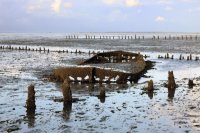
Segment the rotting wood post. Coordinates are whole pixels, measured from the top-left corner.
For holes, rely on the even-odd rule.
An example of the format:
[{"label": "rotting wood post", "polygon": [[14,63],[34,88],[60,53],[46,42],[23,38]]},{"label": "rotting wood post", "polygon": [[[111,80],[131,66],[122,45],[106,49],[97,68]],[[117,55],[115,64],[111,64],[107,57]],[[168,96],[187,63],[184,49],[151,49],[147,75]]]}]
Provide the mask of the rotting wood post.
[{"label": "rotting wood post", "polygon": [[198,61],[199,59],[199,57],[197,55],[195,58],[195,61]]},{"label": "rotting wood post", "polygon": [[174,55],[172,55],[171,57],[172,61],[174,59]]},{"label": "rotting wood post", "polygon": [[189,79],[188,84],[189,88],[191,88],[195,85],[194,84],[193,80]]},{"label": "rotting wood post", "polygon": [[167,59],[169,59],[169,53],[167,53]]},{"label": "rotting wood post", "polygon": [[148,90],[149,91],[153,91],[154,89],[153,84],[153,80],[152,80],[148,81],[147,91]]},{"label": "rotting wood post", "polygon": [[95,73],[95,68],[93,67],[89,68],[91,69],[90,72],[89,79],[89,83],[95,83],[95,77],[94,79]]},{"label": "rotting wood post", "polygon": [[189,88],[193,88],[194,85],[193,80],[189,79],[188,84]]},{"label": "rotting wood post", "polygon": [[173,72],[174,71],[169,71],[168,74],[168,96],[169,98],[173,98],[174,96],[176,86],[174,77]]},{"label": "rotting wood post", "polygon": [[182,54],[180,54],[179,60],[182,60]]},{"label": "rotting wood post", "polygon": [[100,95],[98,95],[102,98],[105,98],[106,94],[105,93],[105,88],[102,87],[100,90]]},{"label": "rotting wood post", "polygon": [[190,58],[188,59],[192,60],[192,54],[190,54]]},{"label": "rotting wood post", "polygon": [[35,102],[35,95],[34,84],[33,86],[32,84],[28,86],[28,97],[26,103],[27,112],[31,111],[35,111],[36,107]]},{"label": "rotting wood post", "polygon": [[63,84],[62,85],[62,89],[64,101],[64,106],[67,105],[67,104],[72,102],[72,95],[69,81],[67,80],[69,79],[65,79]]},{"label": "rotting wood post", "polygon": [[106,95],[105,88],[101,86],[103,85],[100,85],[100,92],[98,98],[99,98],[101,103],[104,103],[105,101]]},{"label": "rotting wood post", "polygon": [[189,58],[191,57],[187,56],[187,60],[191,59]]}]

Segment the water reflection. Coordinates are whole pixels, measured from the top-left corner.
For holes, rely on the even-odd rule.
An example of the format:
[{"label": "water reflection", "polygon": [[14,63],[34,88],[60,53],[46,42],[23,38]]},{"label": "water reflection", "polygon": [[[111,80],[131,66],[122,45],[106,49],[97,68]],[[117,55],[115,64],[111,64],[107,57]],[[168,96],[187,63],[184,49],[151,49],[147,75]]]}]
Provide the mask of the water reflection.
[{"label": "water reflection", "polygon": [[70,114],[72,110],[72,102],[69,102],[63,105],[64,106],[63,109],[63,119],[65,120],[69,120],[70,118]]},{"label": "water reflection", "polygon": [[148,97],[151,99],[153,99],[153,91],[148,91]]},{"label": "water reflection", "polygon": [[112,92],[119,90],[126,90],[130,87],[129,86],[128,84],[97,84],[99,83],[95,84],[82,84],[76,83],[72,83],[70,84],[71,88],[73,94],[84,95],[88,95],[88,94],[92,96],[100,95],[99,94],[101,89],[103,89],[107,92],[111,92],[114,91]]},{"label": "water reflection", "polygon": [[175,92],[175,88],[173,89],[169,89],[168,87],[168,100],[167,101],[171,104],[173,104],[174,96]]},{"label": "water reflection", "polygon": [[31,128],[35,126],[35,109],[33,110],[29,110],[25,111],[27,112],[28,123],[28,127]]},{"label": "water reflection", "polygon": [[174,98],[175,90],[176,89],[168,89],[168,97],[169,99],[173,99]]}]

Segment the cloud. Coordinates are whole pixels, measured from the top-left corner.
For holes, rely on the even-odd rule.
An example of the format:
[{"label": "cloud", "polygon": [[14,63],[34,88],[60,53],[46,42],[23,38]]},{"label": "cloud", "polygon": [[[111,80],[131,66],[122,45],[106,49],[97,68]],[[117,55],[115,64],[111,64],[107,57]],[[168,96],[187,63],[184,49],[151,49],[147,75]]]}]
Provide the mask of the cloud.
[{"label": "cloud", "polygon": [[63,1],[59,0],[54,0],[51,6],[52,11],[56,13],[60,13],[61,3]]},{"label": "cloud", "polygon": [[172,7],[168,6],[166,6],[165,9],[167,11],[172,11],[174,9]]},{"label": "cloud", "polygon": [[155,19],[156,22],[164,22],[166,19],[165,18],[161,16],[157,16]]},{"label": "cloud", "polygon": [[196,8],[191,8],[187,10],[189,13],[196,13],[194,12],[199,13],[200,11],[200,7]]},{"label": "cloud", "polygon": [[159,0],[158,3],[164,5],[170,5],[174,3],[174,1],[170,0]]},{"label": "cloud", "polygon": [[108,20],[112,22],[124,21],[127,20],[127,15],[122,12],[119,10],[115,10],[111,12],[108,16]]},{"label": "cloud", "polygon": [[37,0],[33,2],[28,4],[26,8],[27,10],[27,12],[31,13],[32,12],[39,11],[37,10],[42,10],[42,9],[44,5],[44,0]]},{"label": "cloud", "polygon": [[140,6],[141,4],[142,3],[138,0],[102,0],[103,3],[107,5],[115,5],[119,6],[132,7]]},{"label": "cloud", "polygon": [[26,7],[26,11],[29,13],[35,13],[35,12],[45,15],[51,15],[51,13],[53,13],[59,15],[66,15],[68,11],[67,9],[73,8],[71,7],[73,6],[71,2],[69,2],[62,0],[33,0],[29,2]]},{"label": "cloud", "polygon": [[112,5],[115,4],[119,2],[119,0],[103,0],[103,4],[104,3],[108,5]]},{"label": "cloud", "polygon": [[125,2],[126,6],[131,7],[135,7],[141,5],[140,1],[138,0],[126,0]]},{"label": "cloud", "polygon": [[72,7],[72,3],[68,2],[66,2],[65,4],[64,2],[64,6],[67,10],[68,9]]}]

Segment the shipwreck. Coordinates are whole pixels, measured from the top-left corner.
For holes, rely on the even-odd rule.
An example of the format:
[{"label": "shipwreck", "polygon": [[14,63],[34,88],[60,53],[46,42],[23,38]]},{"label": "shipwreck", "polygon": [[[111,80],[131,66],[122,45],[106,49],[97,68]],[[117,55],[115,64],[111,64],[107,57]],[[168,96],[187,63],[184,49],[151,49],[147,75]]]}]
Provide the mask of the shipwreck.
[{"label": "shipwreck", "polygon": [[132,83],[133,82],[137,82],[142,75],[149,69],[153,66],[151,61],[145,61],[143,57],[144,56],[139,53],[135,53],[120,51],[114,51],[110,52],[106,52],[98,53],[92,57],[78,64],[74,67],[58,68],[54,69],[52,74],[48,77],[50,81],[55,81],[62,82],[66,79],[70,82],[92,83],[111,83],[124,84],[128,82]]}]

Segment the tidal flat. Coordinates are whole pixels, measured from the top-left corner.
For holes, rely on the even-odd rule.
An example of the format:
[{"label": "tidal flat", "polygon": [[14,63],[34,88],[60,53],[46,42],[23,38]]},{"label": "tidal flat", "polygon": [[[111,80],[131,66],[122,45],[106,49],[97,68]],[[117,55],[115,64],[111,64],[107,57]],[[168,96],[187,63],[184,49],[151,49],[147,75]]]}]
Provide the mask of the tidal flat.
[{"label": "tidal flat", "polygon": [[[0,46],[5,47],[0,49],[0,132],[58,132],[62,133],[67,132],[71,133],[90,132],[106,132],[113,133],[117,132],[124,133],[129,132],[133,133],[138,132],[159,133],[163,132],[172,133],[200,133],[200,60],[196,60],[200,55],[200,39],[178,39],[166,40],[162,38],[154,40],[150,38],[132,40],[124,39],[86,39],[82,38],[78,39],[67,39],[61,36],[57,37],[41,36],[34,37],[30,36],[26,36],[22,38],[5,35],[1,35],[0,42]],[[110,84],[91,84],[71,83],[72,97],[78,99],[70,105],[67,109],[63,109],[62,94],[61,87],[62,83],[56,82],[50,82],[43,76],[51,73],[53,69],[60,67],[78,66],[77,64],[93,56],[92,52],[114,51],[115,50],[120,50],[147,55],[146,59],[155,62],[153,68],[149,70],[141,77],[137,83],[117,84],[112,83]],[[36,109],[34,113],[30,114],[26,112],[26,102],[29,84],[35,85]],[[177,87],[173,98],[168,98],[168,90],[166,86],[168,78],[168,71],[173,71]],[[154,92],[150,94],[145,88],[148,80],[153,80],[154,86]],[[101,88],[105,88],[106,96],[103,101],[97,97]],[[191,87],[188,86],[189,79],[193,80],[195,85]],[[168,52],[170,59],[164,59]],[[123,69],[123,66],[114,66],[118,69]],[[187,60],[187,57],[192,55],[192,60]],[[30,48],[30,50],[22,50],[26,47]],[[180,60],[180,55],[185,58]],[[158,58],[159,55],[164,58]],[[107,67],[106,63],[103,67]]]}]

